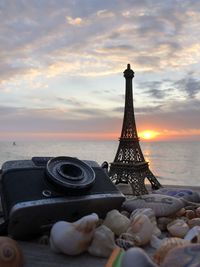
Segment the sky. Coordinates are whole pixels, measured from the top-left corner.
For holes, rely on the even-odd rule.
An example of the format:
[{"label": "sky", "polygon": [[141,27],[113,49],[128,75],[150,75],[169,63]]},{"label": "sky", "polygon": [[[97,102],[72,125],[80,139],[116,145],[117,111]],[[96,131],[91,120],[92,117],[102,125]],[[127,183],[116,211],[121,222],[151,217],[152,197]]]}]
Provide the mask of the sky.
[{"label": "sky", "polygon": [[194,0],[109,0],[0,0],[0,140],[83,140],[115,140],[120,136],[122,124],[124,108],[125,80],[122,74],[129,62],[135,73],[133,82],[135,115],[138,133],[142,138],[145,131],[152,131],[156,140],[200,140],[200,8],[200,0]]}]

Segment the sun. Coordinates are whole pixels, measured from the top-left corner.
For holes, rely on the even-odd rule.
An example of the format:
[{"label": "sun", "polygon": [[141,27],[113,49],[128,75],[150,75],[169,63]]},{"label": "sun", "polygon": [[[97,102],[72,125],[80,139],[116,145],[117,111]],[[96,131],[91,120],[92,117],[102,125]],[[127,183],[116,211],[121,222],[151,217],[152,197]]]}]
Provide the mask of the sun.
[{"label": "sun", "polygon": [[141,138],[146,140],[150,140],[155,138],[158,134],[159,133],[152,130],[146,130],[142,132],[141,131],[140,136]]}]

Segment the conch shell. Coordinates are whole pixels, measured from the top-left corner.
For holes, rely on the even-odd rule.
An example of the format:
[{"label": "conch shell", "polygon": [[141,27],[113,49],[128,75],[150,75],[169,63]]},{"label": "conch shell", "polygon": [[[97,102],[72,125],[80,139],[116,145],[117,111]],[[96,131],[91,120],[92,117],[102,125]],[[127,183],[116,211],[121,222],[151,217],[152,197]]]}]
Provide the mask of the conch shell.
[{"label": "conch shell", "polygon": [[22,251],[20,247],[16,241],[8,237],[0,236],[0,267],[22,267],[24,262],[23,259],[23,255]]},{"label": "conch shell", "polygon": [[160,246],[156,251],[153,257],[154,261],[159,265],[162,263],[168,252],[172,249],[176,247],[178,247],[190,244],[190,241],[185,240],[180,238],[174,237],[172,238],[170,238],[164,239]]},{"label": "conch shell", "polygon": [[146,215],[142,214],[138,214],[132,219],[130,227],[128,228],[127,233],[132,234],[135,240],[135,244],[138,246],[140,246],[148,244],[150,242],[153,232],[154,227],[150,220]]},{"label": "conch shell", "polygon": [[168,230],[171,235],[171,236],[176,237],[184,238],[185,234],[186,235],[189,230],[189,226],[188,225],[185,221],[180,219],[177,219],[173,221],[168,224],[167,227]]},{"label": "conch shell", "polygon": [[114,209],[110,211],[109,211],[106,216],[105,221],[104,219],[103,225],[106,225],[114,234],[118,236],[122,233],[126,232],[130,224],[130,219],[120,213],[118,210]]},{"label": "conch shell", "polygon": [[99,219],[97,214],[95,213],[90,214],[92,215],[85,216],[83,217],[79,220],[73,223],[71,223],[64,221],[60,221],[54,224],[51,230],[50,237],[50,245],[52,250],[56,252],[61,252],[68,255],[77,255],[87,250],[92,240],[94,233],[96,225]]},{"label": "conch shell", "polygon": [[102,225],[95,229],[95,230],[92,242],[89,247],[88,250],[88,252],[92,255],[100,257],[105,257],[105,258],[109,257],[113,250],[116,246],[114,238],[114,234],[109,228],[104,225]]}]

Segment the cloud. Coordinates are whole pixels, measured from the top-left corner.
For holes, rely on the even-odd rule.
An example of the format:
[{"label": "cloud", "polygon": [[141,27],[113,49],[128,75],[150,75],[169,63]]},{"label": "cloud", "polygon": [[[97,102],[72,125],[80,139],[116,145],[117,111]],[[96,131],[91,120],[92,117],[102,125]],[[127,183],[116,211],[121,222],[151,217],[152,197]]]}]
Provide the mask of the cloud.
[{"label": "cloud", "polygon": [[200,89],[200,80],[198,80],[193,77],[189,74],[188,73],[187,77],[186,77],[175,82],[174,85],[179,89],[186,92],[189,98],[195,98],[198,93],[199,93]]},{"label": "cloud", "polygon": [[66,19],[69,24],[75,26],[82,26],[84,23],[83,19],[79,17],[75,18],[73,18],[69,16],[67,16]]}]

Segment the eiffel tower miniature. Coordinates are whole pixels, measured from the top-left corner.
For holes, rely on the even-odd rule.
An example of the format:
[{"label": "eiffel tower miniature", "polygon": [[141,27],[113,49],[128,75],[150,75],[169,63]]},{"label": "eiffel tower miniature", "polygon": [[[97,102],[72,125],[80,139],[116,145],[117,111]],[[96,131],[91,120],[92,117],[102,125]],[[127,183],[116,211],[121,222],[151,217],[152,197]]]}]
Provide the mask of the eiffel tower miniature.
[{"label": "eiffel tower miniature", "polygon": [[144,183],[146,177],[149,180],[152,186],[152,189],[157,189],[161,187],[161,185],[151,171],[150,171],[148,162],[145,161],[142,151],[140,147],[139,140],[136,127],[133,104],[132,81],[134,75],[133,71],[128,63],[127,68],[124,72],[124,76],[126,80],[126,84],[125,103],[123,125],[121,133],[121,137],[119,139],[119,144],[117,152],[114,161],[110,166],[109,175],[112,181],[116,184],[123,183],[130,184],[132,188],[133,195],[149,194]]}]

